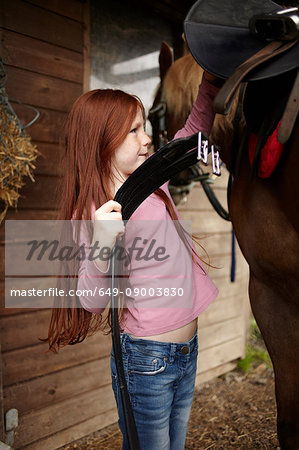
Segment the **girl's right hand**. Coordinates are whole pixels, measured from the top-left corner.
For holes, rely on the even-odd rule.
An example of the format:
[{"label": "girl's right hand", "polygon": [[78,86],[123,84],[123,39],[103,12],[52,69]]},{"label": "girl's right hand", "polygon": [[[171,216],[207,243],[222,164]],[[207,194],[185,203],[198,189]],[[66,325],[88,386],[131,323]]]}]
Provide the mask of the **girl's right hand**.
[{"label": "girl's right hand", "polygon": [[121,209],[121,205],[113,200],[110,200],[102,205],[102,206],[95,211],[94,222],[94,228],[93,243],[98,242],[101,247],[107,247],[111,248],[114,246],[116,239],[124,233],[125,229],[124,224],[122,220]]}]

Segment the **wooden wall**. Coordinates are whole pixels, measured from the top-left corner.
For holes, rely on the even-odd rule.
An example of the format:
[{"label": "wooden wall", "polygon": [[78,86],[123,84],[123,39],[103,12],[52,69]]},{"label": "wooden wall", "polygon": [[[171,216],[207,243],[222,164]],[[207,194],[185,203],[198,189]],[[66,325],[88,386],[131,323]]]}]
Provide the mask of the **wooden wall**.
[{"label": "wooden wall", "polygon": [[[117,417],[111,388],[109,362],[110,338],[98,334],[75,346],[68,346],[57,355],[46,353],[47,346],[37,339],[46,335],[51,311],[43,309],[1,309],[0,323],[4,413],[11,408],[17,408],[19,412],[19,426],[16,432],[14,448],[39,449],[54,449],[116,421]],[[41,118],[28,130],[43,156],[38,158],[34,184],[28,179],[24,188],[17,212],[9,211],[6,219],[48,219],[56,217],[57,207],[56,193],[60,174],[59,157],[59,141],[64,120],[71,104],[83,92],[88,60],[84,58],[88,44],[85,18],[88,4],[77,0],[6,0],[2,2],[1,37],[1,52],[8,75],[7,90],[10,97],[39,108]],[[228,279],[230,256],[230,227],[213,212],[200,188],[196,187],[192,192],[186,205],[180,208],[184,218],[193,220],[194,228],[202,233],[210,233],[203,241],[212,258],[212,263],[223,268],[210,270],[210,274],[221,292],[218,298],[200,318],[200,347],[198,379],[204,381],[225,372],[234,366],[236,358],[243,355],[247,312],[245,300],[247,270],[244,262],[239,258],[237,269],[238,284],[231,285]],[[32,117],[32,112],[13,103],[21,119],[28,122]],[[225,179],[217,184],[217,191],[224,202],[225,196]],[[1,238],[1,255],[3,260],[4,225],[0,228]],[[0,288],[3,300],[4,283],[2,278]]]},{"label": "wooden wall", "polygon": [[[84,31],[86,27],[84,21],[87,3],[76,0],[29,0],[4,0],[1,9],[1,55],[4,61],[8,78],[6,87],[9,97],[36,107],[41,113],[39,120],[28,130],[42,155],[37,161],[34,184],[27,178],[17,212],[10,210],[6,219],[50,219],[56,217],[57,203],[56,194],[60,172],[59,159],[59,142],[62,132],[62,125],[73,102],[83,91],[84,75],[84,54],[86,50]],[[109,364],[110,338],[97,335],[81,344],[65,348],[57,355],[46,353],[47,345],[37,339],[46,336],[51,311],[43,309],[37,310],[1,309],[0,323],[3,377],[3,407],[4,413],[11,408],[17,408],[19,412],[19,426],[16,431],[14,448],[43,449],[53,449],[117,420],[110,380]],[[32,119],[32,112],[12,102],[22,121],[26,122]],[[1,227],[1,255],[3,260],[4,223]],[[1,279],[1,299],[4,295],[4,283]]]}]

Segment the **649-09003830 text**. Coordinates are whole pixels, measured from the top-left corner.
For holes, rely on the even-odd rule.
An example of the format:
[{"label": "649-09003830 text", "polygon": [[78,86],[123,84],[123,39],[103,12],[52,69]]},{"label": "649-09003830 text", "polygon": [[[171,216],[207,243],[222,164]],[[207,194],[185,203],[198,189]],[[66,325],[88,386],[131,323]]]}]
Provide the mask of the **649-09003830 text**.
[{"label": "649-09003830 text", "polygon": [[48,296],[55,297],[94,296],[116,296],[120,294],[125,295],[128,297],[136,296],[147,297],[182,297],[184,294],[184,288],[166,287],[162,287],[148,288],[144,287],[140,288],[132,288],[128,287],[121,291],[117,288],[108,288],[96,287],[93,289],[78,290],[72,289],[67,291],[55,287],[51,287],[46,289],[39,289],[35,288],[27,289],[10,289],[10,293],[11,297],[39,297]]}]

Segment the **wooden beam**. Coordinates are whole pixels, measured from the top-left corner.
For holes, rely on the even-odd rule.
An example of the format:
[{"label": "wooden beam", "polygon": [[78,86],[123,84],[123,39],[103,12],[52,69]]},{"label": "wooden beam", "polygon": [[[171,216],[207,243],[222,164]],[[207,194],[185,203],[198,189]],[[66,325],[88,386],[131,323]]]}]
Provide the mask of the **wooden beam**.
[{"label": "wooden beam", "polygon": [[82,24],[69,18],[62,16],[50,11],[24,1],[16,0],[6,0],[3,8],[2,21],[1,21],[3,28],[20,33],[27,36],[30,36],[39,40],[57,45],[66,48],[82,53]]},{"label": "wooden beam", "polygon": [[49,76],[64,79],[82,84],[82,54],[50,43],[44,42],[32,37],[22,35],[14,31],[6,30],[2,30],[2,49],[1,54],[5,64]]},{"label": "wooden beam", "polygon": [[[49,347],[44,343],[33,346],[2,353],[3,363],[5,370],[3,373],[3,385],[8,386],[52,373],[56,371],[60,371],[75,366],[79,363],[81,364],[102,358],[110,354],[111,346],[111,339],[98,333],[88,337],[85,341],[79,344],[66,346],[57,354],[50,352],[47,353]],[[39,337],[44,338],[48,331],[45,328],[44,335]]]},{"label": "wooden beam", "polygon": [[52,77],[42,74],[37,73],[6,65],[7,79],[7,83],[6,90],[9,98],[13,98],[26,104],[33,105],[39,109],[40,107],[62,112],[69,112],[72,104],[82,92],[82,85],[75,82]]}]

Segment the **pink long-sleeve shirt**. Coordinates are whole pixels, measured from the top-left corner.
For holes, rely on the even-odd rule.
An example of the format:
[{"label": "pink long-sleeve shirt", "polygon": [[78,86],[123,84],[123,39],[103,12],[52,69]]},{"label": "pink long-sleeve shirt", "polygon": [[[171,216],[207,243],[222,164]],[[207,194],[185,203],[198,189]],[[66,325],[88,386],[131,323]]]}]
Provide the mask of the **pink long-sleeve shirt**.
[{"label": "pink long-sleeve shirt", "polygon": [[[171,219],[164,203],[154,192],[135,210],[126,226],[126,248],[132,247],[133,243],[137,236],[138,245],[146,240],[147,244],[154,242],[155,249],[164,247],[164,253],[160,249],[161,257],[148,260],[138,258],[136,250],[131,262],[129,281],[127,285],[129,297],[127,299],[121,324],[123,330],[137,336],[147,336],[167,332],[182,327],[197,317],[206,309],[216,296],[218,291],[202,267],[195,263],[192,259],[192,254],[179,237],[174,223]],[[78,296],[81,304],[86,310],[95,313],[102,313],[110,299],[109,295],[99,295],[99,288],[103,288],[101,294],[109,287],[109,279],[98,269],[93,261],[86,259],[80,264],[77,289],[83,294]],[[207,82],[203,77],[195,103],[184,127],[176,133],[174,139],[189,136],[201,130],[209,135],[214,118],[212,103],[218,89]],[[87,233],[82,229],[80,233],[80,244],[88,244]],[[171,200],[166,182],[162,188]],[[84,291],[92,291],[93,295],[84,295]],[[95,205],[92,212],[92,218],[96,209]],[[147,247],[143,244],[144,254]]]}]

